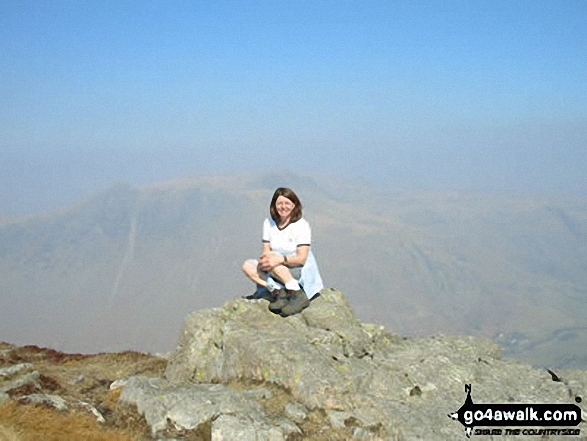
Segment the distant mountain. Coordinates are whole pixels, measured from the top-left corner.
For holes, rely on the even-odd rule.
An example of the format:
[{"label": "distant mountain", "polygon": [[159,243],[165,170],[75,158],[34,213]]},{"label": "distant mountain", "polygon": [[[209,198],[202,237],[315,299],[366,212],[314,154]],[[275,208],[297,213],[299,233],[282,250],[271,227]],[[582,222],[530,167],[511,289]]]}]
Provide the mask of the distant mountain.
[{"label": "distant mountain", "polygon": [[259,254],[261,229],[273,191],[279,186],[292,187],[301,198],[305,215],[313,229],[313,247],[326,283],[345,292],[361,320],[380,323],[397,333],[422,334],[437,332],[469,334],[493,339],[503,345],[506,354],[539,365],[587,368],[587,199],[510,197],[500,195],[379,189],[340,178],[278,174],[182,178],[139,188],[119,185],[104,193],[56,212],[0,224],[0,339],[17,344],[38,344],[69,351],[91,352],[130,349],[163,353],[173,348],[182,321],[188,311],[216,306],[233,296],[250,294],[253,289],[239,272],[242,261]]}]

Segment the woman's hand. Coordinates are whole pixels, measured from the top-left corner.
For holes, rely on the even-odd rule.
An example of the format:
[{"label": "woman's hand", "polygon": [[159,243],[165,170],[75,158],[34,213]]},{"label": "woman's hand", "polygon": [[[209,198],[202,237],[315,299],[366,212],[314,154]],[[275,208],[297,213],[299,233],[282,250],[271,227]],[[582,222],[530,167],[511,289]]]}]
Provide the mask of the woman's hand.
[{"label": "woman's hand", "polygon": [[270,271],[274,268],[284,263],[284,256],[278,253],[272,252],[264,252],[259,259],[259,265],[262,270],[266,271]]}]

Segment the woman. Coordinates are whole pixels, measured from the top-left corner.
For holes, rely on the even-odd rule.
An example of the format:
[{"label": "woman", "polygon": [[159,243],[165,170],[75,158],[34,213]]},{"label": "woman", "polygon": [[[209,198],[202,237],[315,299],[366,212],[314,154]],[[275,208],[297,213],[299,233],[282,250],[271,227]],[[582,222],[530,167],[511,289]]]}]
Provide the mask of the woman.
[{"label": "woman", "polygon": [[283,316],[288,316],[300,312],[309,305],[308,294],[312,297],[324,287],[313,255],[310,249],[311,243],[311,229],[306,220],[302,218],[302,205],[295,193],[290,188],[278,188],[273,195],[270,205],[270,218],[266,219],[263,226],[262,253],[258,260],[250,259],[244,262],[242,269],[246,276],[257,284],[257,292],[247,298],[265,298],[271,301],[269,308],[272,312],[278,313]]}]

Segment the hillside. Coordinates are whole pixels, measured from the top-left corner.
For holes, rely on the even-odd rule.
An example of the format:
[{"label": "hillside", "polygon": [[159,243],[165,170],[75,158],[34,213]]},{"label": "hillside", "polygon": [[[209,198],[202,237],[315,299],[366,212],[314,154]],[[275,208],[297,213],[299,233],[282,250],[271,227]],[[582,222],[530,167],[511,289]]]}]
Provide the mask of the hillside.
[{"label": "hillside", "polygon": [[587,272],[587,200],[517,197],[500,195],[383,190],[342,179],[288,175],[187,177],[138,188],[122,185],[56,212],[0,224],[0,289],[3,301],[0,317],[0,338],[18,344],[36,344],[74,352],[118,351],[128,349],[167,353],[173,346],[186,311],[221,305],[227,298],[249,294],[252,289],[239,271],[242,260],[258,255],[262,221],[266,216],[271,195],[276,186],[291,186],[301,198],[314,235],[313,247],[327,286],[337,287],[347,294],[360,319],[384,325],[395,332],[418,336],[440,332],[473,335],[493,339],[503,345],[505,354],[542,366],[587,367]]},{"label": "hillside", "polygon": [[[162,375],[167,361],[150,355],[134,352],[94,354],[90,355],[70,354],[36,346],[15,346],[0,341],[0,440],[19,441],[88,439],[108,441],[127,441],[144,439],[148,429],[138,415],[126,414],[117,411],[117,401],[121,390],[110,390],[109,386],[116,379],[130,375]],[[35,397],[44,397],[35,403]]]}]

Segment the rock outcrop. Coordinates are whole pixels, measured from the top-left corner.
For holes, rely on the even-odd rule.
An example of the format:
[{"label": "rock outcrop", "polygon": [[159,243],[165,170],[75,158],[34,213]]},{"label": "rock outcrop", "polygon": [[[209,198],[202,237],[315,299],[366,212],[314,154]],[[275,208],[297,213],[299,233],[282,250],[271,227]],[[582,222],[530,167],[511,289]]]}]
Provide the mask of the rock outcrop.
[{"label": "rock outcrop", "polygon": [[[333,438],[380,439],[458,439],[463,437],[463,427],[446,416],[464,404],[464,384],[472,384],[476,403],[573,403],[587,392],[587,372],[567,371],[561,374],[562,381],[554,382],[547,371],[499,358],[500,348],[492,342],[471,337],[443,336],[405,338],[391,334],[382,327],[358,321],[345,297],[338,290],[326,289],[300,314],[285,319],[268,311],[266,300],[231,299],[223,307],[192,312],[186,320],[176,350],[170,357],[164,378],[133,377],[126,381],[119,403],[136,405],[151,427],[153,435],[163,437],[186,431],[205,431],[213,439],[260,439],[275,440],[310,435],[308,421],[312,419],[314,434],[318,425]],[[274,412],[263,404],[271,393],[269,387],[279,389],[286,398]]]}]

